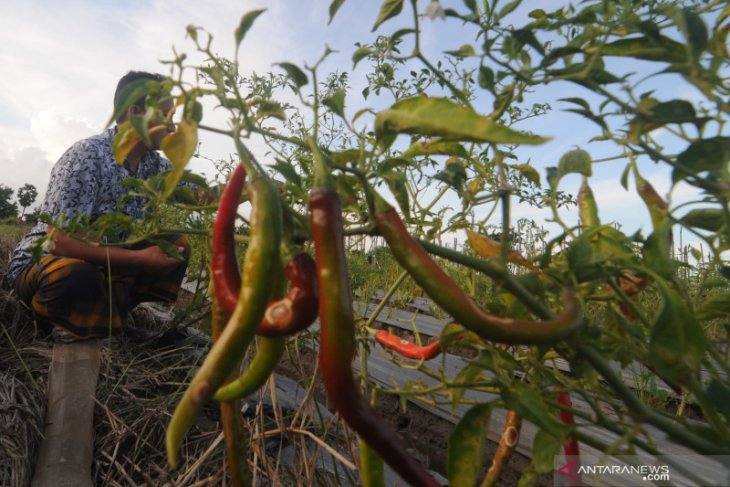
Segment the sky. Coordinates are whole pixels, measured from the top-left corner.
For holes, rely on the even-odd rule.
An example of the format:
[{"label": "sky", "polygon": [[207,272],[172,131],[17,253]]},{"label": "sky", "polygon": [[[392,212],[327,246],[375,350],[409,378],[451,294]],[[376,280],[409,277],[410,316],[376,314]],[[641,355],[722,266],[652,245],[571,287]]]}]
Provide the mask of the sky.
[{"label": "sky", "polygon": [[[35,185],[43,197],[52,165],[73,142],[101,131],[111,114],[111,101],[117,80],[130,69],[168,72],[160,61],[173,58],[173,48],[190,54],[194,48],[185,31],[189,23],[203,27],[214,36],[214,46],[223,56],[232,54],[234,46],[233,32],[245,11],[266,7],[267,11],[256,20],[242,45],[240,60],[243,72],[277,71],[273,64],[286,60],[301,65],[315,62],[328,44],[339,51],[328,58],[325,68],[351,71],[354,42],[371,42],[375,36],[370,32],[381,1],[346,0],[331,25],[327,25],[330,0],[297,1],[293,0],[128,0],[124,1],[102,0],[0,0],[0,65],[4,69],[0,81],[0,182],[15,189],[26,183]],[[553,138],[549,143],[523,150],[520,155],[537,167],[545,178],[544,167],[556,165],[561,155],[578,146],[589,150],[595,158],[614,155],[598,146],[585,145],[597,132],[590,122],[561,110],[567,105],[555,105],[550,119],[536,119],[520,127]],[[626,192],[617,182],[625,163],[602,164],[590,181],[599,204],[603,222],[621,221],[625,233],[650,228],[647,212],[633,191]],[[473,40],[457,21],[424,20],[424,50],[436,53],[457,47]],[[202,133],[201,152],[211,159],[227,159],[233,148],[229,141],[219,136]],[[350,118],[365,102],[356,96],[362,88],[366,66],[359,66],[350,78],[353,90],[345,110]],[[548,101],[567,96],[577,96],[580,89],[571,84],[568,92],[565,87],[540,88],[530,96],[536,101]],[[654,167],[641,168],[662,195],[669,191],[669,177]],[[549,212],[516,206],[512,218],[528,217],[540,220],[549,216]],[[405,23],[410,15],[406,13],[382,25],[384,32],[393,32]],[[207,161],[194,160],[189,168],[210,176],[215,172]],[[576,194],[581,181],[571,176],[560,187]],[[544,6],[544,1],[524,0],[523,12]],[[692,192],[681,186],[672,193],[673,199],[687,198]],[[443,0],[442,5],[463,10],[463,1]],[[206,116],[206,124],[223,123],[214,114]],[[569,223],[577,220],[576,209],[564,216]],[[698,97],[691,90],[681,94],[692,100]],[[490,111],[491,100],[486,100],[482,112]],[[251,146],[255,152],[262,146],[253,140]],[[429,2],[421,0],[419,9],[425,10]]]}]

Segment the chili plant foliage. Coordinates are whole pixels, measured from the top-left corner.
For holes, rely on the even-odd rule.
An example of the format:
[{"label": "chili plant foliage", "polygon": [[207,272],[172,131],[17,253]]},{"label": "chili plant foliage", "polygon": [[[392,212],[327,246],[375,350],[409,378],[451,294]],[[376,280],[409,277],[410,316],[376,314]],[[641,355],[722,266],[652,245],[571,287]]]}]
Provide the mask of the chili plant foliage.
[{"label": "chili plant foliage", "polygon": [[[316,254],[321,325],[320,365],[334,407],[364,441],[363,482],[377,485],[378,455],[409,482],[419,485],[435,483],[368,407],[350,368],[358,337],[368,337],[369,323],[354,322],[344,238],[382,236],[404,272],[383,300],[392,295],[407,275],[456,320],[427,352],[411,353],[421,371],[442,380],[439,387],[400,389],[399,395],[433,403],[460,403],[467,389],[497,392],[495,401],[474,406],[449,438],[449,484],[474,485],[481,467],[491,465],[484,485],[495,482],[503,460],[513,451],[522,420],[537,426],[532,463],[523,476],[524,483],[553,468],[552,459],[565,443],[572,455],[581,442],[610,454],[666,454],[658,433],[700,454],[730,455],[730,347],[727,340],[730,267],[722,254],[730,248],[730,139],[725,135],[730,103],[727,36],[730,31],[730,7],[720,0],[696,2],[590,0],[552,10],[526,10],[519,1],[468,1],[449,9],[436,1],[385,0],[373,22],[379,36],[374,43],[357,43],[352,56],[353,72],[320,73],[331,49],[310,66],[281,61],[270,74],[247,76],[238,51],[261,11],[245,13],[235,35],[236,51],[229,60],[216,52],[211,34],[191,25],[187,33],[204,62],[192,65],[182,53],[170,62],[170,87],[136,87],[158,97],[174,95],[183,119],[162,148],[174,164],[166,189],[181,175],[202,130],[228,135],[249,176],[248,194],[253,206],[242,284],[232,256],[232,243],[216,244],[213,275],[230,284],[215,291],[230,318],[177,408],[168,432],[170,461],[174,465],[183,436],[201,408],[227,380],[253,340],[266,309],[283,268],[295,247]],[[556,107],[574,113],[575,130],[594,135],[591,143],[563,154],[542,176],[531,160],[551,136],[549,124],[538,134],[525,130],[525,122],[555,109],[548,103],[525,103],[528,96],[552,86],[573,90]],[[613,165],[616,181],[639,196],[652,223],[650,231],[628,235],[602,221],[590,179],[598,163]],[[559,230],[539,250],[525,256],[513,249],[512,209],[517,202],[548,209]],[[678,410],[659,409],[623,381],[614,364],[639,368],[674,389]],[[436,56],[423,49],[423,31],[456,22],[467,37]],[[495,407],[511,411],[496,464],[482,457],[486,430]],[[672,239],[679,229],[694,236],[708,253],[690,273],[674,256]],[[677,203],[663,197],[643,175],[655,166],[666,168],[669,187],[693,187],[696,197]],[[423,361],[456,346],[471,349],[473,357],[455,379],[447,379],[437,360]],[[662,79],[694,90],[692,99],[655,94],[645,83]],[[267,169],[254,161],[243,141],[259,136],[273,154]],[[131,123],[117,136],[120,154],[135,140],[144,140],[146,124]],[[489,293],[473,293],[481,287],[450,278],[466,268],[492,281]],[[202,104],[212,103],[229,114],[226,127],[205,125]],[[468,240],[470,246],[461,252],[439,245],[442,237]],[[350,79],[362,73],[366,88],[359,94],[350,89]],[[230,201],[219,212],[227,232],[232,228]],[[596,427],[621,439],[616,444],[593,435]],[[330,22],[341,21],[335,16],[346,1],[334,0],[330,8]],[[277,358],[281,348],[262,341],[263,353]],[[565,175],[581,175],[581,187],[566,187]],[[381,335],[378,340],[397,351],[416,347],[389,342]],[[412,25],[390,32],[394,16]],[[591,153],[598,146],[612,155],[595,160]],[[693,409],[702,421],[691,423],[685,413]],[[580,224],[570,224],[569,212],[580,214]],[[273,177],[284,180],[277,191]],[[556,366],[559,357],[570,370]]]}]

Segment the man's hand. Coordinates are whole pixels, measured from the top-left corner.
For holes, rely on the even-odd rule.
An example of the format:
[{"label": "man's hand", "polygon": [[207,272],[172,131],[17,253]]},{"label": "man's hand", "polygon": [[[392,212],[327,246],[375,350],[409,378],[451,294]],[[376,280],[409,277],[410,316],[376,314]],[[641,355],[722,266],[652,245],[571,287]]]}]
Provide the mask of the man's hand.
[{"label": "man's hand", "polygon": [[[162,273],[166,273],[171,271],[176,267],[182,264],[182,260],[171,257],[163,252],[163,251],[157,244],[140,250],[136,250],[137,258],[139,263],[137,267],[141,270],[150,271],[158,271]],[[181,246],[177,250],[181,255],[184,250]]]},{"label": "man's hand", "polygon": [[[182,260],[166,255],[159,246],[154,245],[140,249],[134,250],[121,247],[107,246],[99,246],[88,243],[80,239],[82,235],[69,236],[60,231],[49,226],[49,234],[51,234],[52,244],[49,249],[50,254],[80,259],[98,265],[105,265],[109,264],[118,271],[124,273],[133,273],[141,271],[165,273],[182,264]],[[182,254],[184,249],[178,247],[178,251]]]}]

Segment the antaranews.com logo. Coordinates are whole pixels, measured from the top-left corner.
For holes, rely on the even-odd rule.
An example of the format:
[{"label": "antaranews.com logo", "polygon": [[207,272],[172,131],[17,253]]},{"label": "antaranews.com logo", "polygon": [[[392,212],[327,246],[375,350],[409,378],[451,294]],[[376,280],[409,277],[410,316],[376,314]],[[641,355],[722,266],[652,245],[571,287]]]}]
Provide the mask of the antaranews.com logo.
[{"label": "antaranews.com logo", "polygon": [[690,486],[730,486],[730,456],[679,456],[643,457],[639,456],[597,457],[582,455],[578,457],[556,457],[554,479],[554,485],[559,486],[598,485],[627,487],[634,486],[665,485]]}]

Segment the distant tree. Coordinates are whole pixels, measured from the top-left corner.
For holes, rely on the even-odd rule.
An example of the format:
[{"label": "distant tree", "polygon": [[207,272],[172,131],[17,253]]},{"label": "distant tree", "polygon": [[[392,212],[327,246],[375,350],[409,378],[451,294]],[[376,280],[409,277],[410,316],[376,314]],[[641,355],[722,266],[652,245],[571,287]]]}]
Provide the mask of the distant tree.
[{"label": "distant tree", "polygon": [[38,195],[38,192],[35,186],[27,182],[24,186],[19,189],[17,194],[18,202],[22,208],[21,215],[21,219],[24,215],[27,207],[29,207],[36,199]]},{"label": "distant tree", "polygon": [[17,204],[11,201],[14,190],[0,183],[0,218],[17,217]]}]

